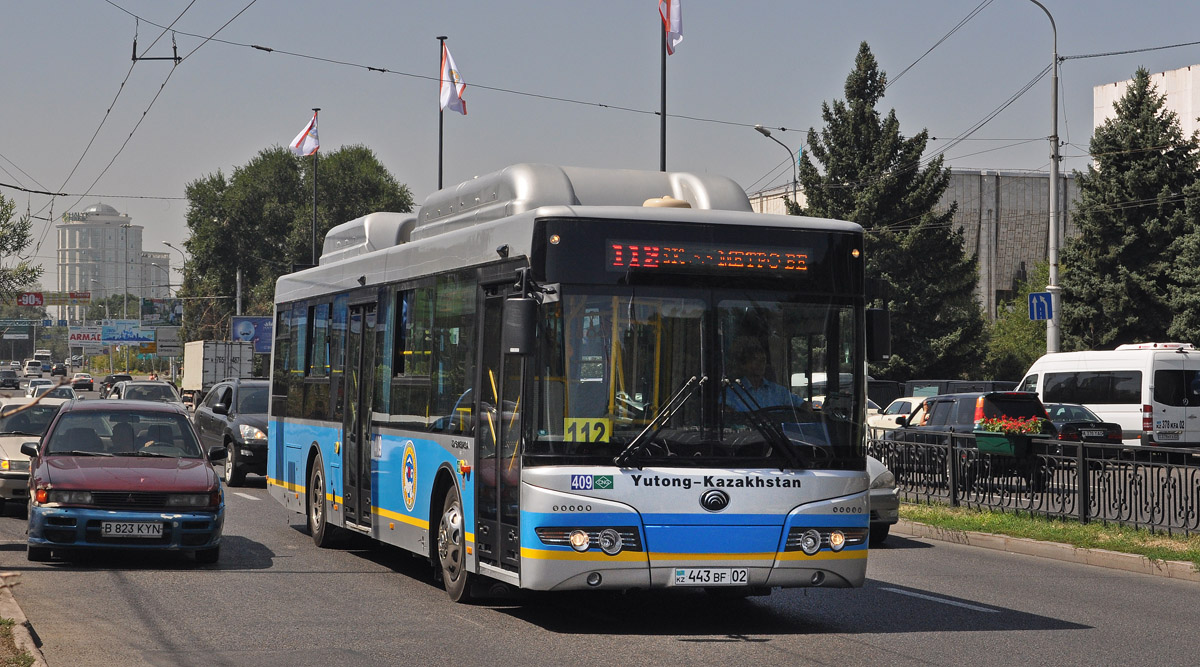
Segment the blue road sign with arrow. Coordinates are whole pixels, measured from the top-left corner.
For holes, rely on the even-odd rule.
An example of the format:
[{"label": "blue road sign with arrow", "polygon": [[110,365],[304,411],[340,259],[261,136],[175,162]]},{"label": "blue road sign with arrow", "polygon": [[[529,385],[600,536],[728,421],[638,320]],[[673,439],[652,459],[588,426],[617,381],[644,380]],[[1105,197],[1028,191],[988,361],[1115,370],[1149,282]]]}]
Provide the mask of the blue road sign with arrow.
[{"label": "blue road sign with arrow", "polygon": [[1029,316],[1031,320],[1049,320],[1053,318],[1051,293],[1047,292],[1029,293]]}]

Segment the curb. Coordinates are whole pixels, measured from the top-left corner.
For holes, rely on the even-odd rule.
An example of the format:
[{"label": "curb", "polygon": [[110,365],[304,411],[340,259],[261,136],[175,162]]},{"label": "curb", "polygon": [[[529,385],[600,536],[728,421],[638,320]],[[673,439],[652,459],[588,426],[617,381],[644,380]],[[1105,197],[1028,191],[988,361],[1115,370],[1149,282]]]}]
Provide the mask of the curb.
[{"label": "curb", "polygon": [[4,573],[5,585],[0,586],[0,617],[12,619],[14,623],[12,630],[13,638],[17,648],[28,652],[34,659],[33,665],[40,667],[47,667],[45,658],[30,630],[29,622],[12,593],[11,586],[17,583],[12,575],[20,573]]},{"label": "curb", "polygon": [[964,531],[943,528],[901,519],[894,527],[895,532],[905,535],[1057,560],[1200,583],[1200,572],[1193,563],[1185,561],[1168,561],[1152,559],[1145,556],[1092,548],[1078,548],[1070,545],[988,533]]}]

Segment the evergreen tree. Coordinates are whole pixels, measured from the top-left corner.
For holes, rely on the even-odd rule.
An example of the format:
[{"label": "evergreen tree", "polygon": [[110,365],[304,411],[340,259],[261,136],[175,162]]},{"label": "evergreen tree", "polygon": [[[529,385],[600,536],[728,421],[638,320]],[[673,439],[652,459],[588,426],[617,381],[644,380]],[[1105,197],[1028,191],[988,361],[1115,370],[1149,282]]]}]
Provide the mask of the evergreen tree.
[{"label": "evergreen tree", "polygon": [[[874,376],[892,379],[937,378],[963,378],[978,372],[984,351],[984,318],[975,296],[978,272],[975,258],[965,252],[962,229],[952,229],[953,209],[939,213],[934,211],[951,178],[940,155],[922,169],[921,161],[929,136],[924,129],[912,138],[902,137],[894,109],[882,117],[875,107],[883,96],[887,78],[864,41],[845,85],[845,100],[822,104],[823,131],[808,130],[809,152],[801,156],[799,175],[808,206],[791,212],[858,222],[866,230],[866,271],[868,279],[881,279],[891,287],[883,299],[891,314],[893,356],[887,364],[871,368]],[[809,156],[821,164],[819,171]]]},{"label": "evergreen tree", "polygon": [[[1188,221],[1184,193],[1196,180],[1199,161],[1196,136],[1184,138],[1176,115],[1164,108],[1165,97],[1154,90],[1148,71],[1139,67],[1125,95],[1114,104],[1116,115],[1096,129],[1089,147],[1093,162],[1084,174],[1077,174],[1081,197],[1074,216],[1080,234],[1066,244],[1060,261],[1064,267],[1062,313],[1063,349],[1103,349],[1126,343],[1164,340],[1172,326],[1181,285],[1176,268],[1178,255],[1194,240],[1188,238],[1196,226]],[[1184,317],[1178,327],[1186,328]]]},{"label": "evergreen tree", "polygon": [[42,274],[42,268],[35,265],[22,255],[32,242],[32,220],[27,216],[15,217],[15,202],[0,194],[0,295],[5,299],[11,298],[14,292],[30,287]]}]

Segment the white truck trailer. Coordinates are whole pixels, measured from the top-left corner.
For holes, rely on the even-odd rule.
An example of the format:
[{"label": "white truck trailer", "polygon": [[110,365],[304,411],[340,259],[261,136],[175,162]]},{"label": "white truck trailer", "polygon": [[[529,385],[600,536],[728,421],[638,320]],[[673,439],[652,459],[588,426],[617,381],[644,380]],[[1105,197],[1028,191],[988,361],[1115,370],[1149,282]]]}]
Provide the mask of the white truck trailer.
[{"label": "white truck trailer", "polygon": [[189,402],[195,405],[217,383],[226,378],[233,377],[250,377],[253,371],[254,361],[254,352],[253,343],[248,341],[225,341],[205,340],[187,342],[184,347],[183,370],[180,387],[185,402]]}]

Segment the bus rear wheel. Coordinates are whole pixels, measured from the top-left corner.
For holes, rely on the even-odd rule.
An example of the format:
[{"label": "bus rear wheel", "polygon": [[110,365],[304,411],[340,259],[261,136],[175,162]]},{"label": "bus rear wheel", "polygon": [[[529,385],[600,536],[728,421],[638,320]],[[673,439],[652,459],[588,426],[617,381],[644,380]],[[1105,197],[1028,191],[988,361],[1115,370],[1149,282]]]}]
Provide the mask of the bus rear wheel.
[{"label": "bus rear wheel", "polygon": [[328,524],[325,501],[326,489],[324,472],[322,459],[318,456],[314,461],[306,493],[306,513],[309,532],[315,544],[322,548],[331,546],[333,542],[333,527]]},{"label": "bus rear wheel", "polygon": [[446,494],[438,526],[437,541],[438,560],[445,589],[451,600],[457,602],[466,602],[469,598],[470,575],[466,570],[465,528],[461,501],[457,489],[452,486]]}]

